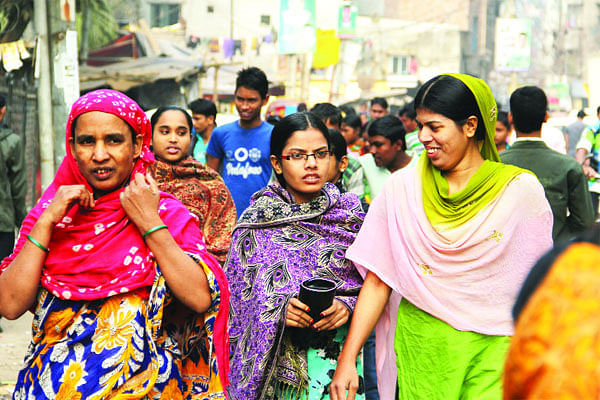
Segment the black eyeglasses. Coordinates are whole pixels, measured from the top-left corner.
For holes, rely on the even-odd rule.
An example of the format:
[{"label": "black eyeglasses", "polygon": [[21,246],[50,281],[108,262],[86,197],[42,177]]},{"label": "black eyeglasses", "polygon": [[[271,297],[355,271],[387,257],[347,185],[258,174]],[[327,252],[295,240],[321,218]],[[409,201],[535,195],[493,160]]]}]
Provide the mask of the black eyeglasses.
[{"label": "black eyeglasses", "polygon": [[327,150],[322,150],[324,151],[320,151],[310,154],[300,153],[282,154],[281,157],[283,159],[297,161],[308,161],[310,156],[314,157],[316,161],[326,159],[330,156],[331,152]]}]

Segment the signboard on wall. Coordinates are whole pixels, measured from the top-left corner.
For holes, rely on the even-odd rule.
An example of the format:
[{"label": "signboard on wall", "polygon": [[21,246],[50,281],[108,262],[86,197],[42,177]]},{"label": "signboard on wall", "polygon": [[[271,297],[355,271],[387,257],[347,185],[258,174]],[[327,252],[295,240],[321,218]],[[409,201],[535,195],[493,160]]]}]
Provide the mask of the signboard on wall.
[{"label": "signboard on wall", "polygon": [[281,0],[280,7],[280,26],[278,39],[279,51],[280,54],[287,54],[310,53],[315,51],[316,35],[316,25],[315,0]]},{"label": "signboard on wall", "polygon": [[531,63],[531,45],[532,23],[532,19],[502,18],[497,18],[496,23],[495,48],[495,69],[498,71],[505,71],[509,72],[529,70]]},{"label": "signboard on wall", "polygon": [[339,7],[338,18],[338,38],[345,39],[352,38],[356,37],[356,20],[358,12],[358,8],[351,2],[345,2]]}]

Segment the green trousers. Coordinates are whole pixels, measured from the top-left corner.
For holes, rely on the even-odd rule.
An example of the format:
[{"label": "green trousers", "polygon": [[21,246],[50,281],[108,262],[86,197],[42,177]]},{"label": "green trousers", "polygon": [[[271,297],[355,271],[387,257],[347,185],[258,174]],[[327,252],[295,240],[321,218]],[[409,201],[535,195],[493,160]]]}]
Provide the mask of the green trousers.
[{"label": "green trousers", "polygon": [[416,307],[409,302],[403,299],[399,306],[394,346],[397,357],[398,383],[399,399],[405,400],[424,399],[432,400],[473,399],[482,400],[502,398],[502,374],[505,357],[511,337],[486,335],[468,331],[460,331]]}]

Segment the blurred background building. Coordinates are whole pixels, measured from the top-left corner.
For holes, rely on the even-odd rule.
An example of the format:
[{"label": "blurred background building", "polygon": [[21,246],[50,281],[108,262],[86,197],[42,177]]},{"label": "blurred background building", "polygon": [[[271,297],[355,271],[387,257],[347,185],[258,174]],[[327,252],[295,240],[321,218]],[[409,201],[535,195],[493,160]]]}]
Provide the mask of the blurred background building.
[{"label": "blurred background building", "polygon": [[[552,116],[565,116],[570,112],[587,107],[590,115],[600,103],[600,79],[595,72],[600,69],[600,9],[597,0],[372,0],[10,0],[0,0],[0,92],[6,95],[10,106],[6,121],[25,138],[30,154],[49,148],[39,141],[40,114],[49,112],[39,105],[50,98],[52,118],[40,125],[55,127],[49,135],[54,138],[54,165],[61,161],[64,144],[60,138],[67,110],[77,94],[106,86],[124,91],[147,109],[166,103],[183,105],[200,96],[218,102],[219,112],[235,114],[232,103],[237,70],[253,64],[264,70],[271,81],[271,96],[279,114],[293,109],[293,104],[302,101],[310,105],[325,101],[362,107],[374,96],[384,96],[393,105],[399,106],[411,100],[420,84],[442,72],[463,72],[481,77],[489,83],[501,107],[507,109],[509,95],[515,88],[528,84],[541,86],[548,94]],[[43,24],[34,23],[39,4],[48,5],[48,36],[40,34]],[[44,78],[51,80],[51,95],[39,97]],[[48,38],[48,70],[42,68],[44,37]],[[30,176],[34,177],[39,164],[32,161]],[[35,199],[36,186],[32,185],[31,202]],[[42,157],[41,163],[53,161]]]},{"label": "blurred background building", "polygon": [[[106,0],[115,3],[115,16],[120,23],[135,24],[142,18],[155,30],[170,31],[172,37],[191,48],[204,65],[206,73],[200,86],[203,95],[212,96],[217,68],[218,95],[227,101],[235,72],[244,65],[256,65],[265,70],[272,81],[285,90],[285,96],[312,103],[321,101],[356,102],[376,95],[390,97],[392,101],[404,102],[419,84],[441,72],[464,72],[479,76],[491,83],[500,103],[505,106],[510,92],[522,84],[538,84],[551,94],[553,110],[566,110],[599,102],[590,100],[590,85],[595,85],[588,72],[600,59],[595,56],[597,46],[599,11],[594,0],[434,0],[427,2],[415,0],[257,0],[250,2],[235,0],[142,0],[132,1]],[[295,20],[284,21],[286,15],[296,15]],[[293,32],[284,32],[288,26]]]}]

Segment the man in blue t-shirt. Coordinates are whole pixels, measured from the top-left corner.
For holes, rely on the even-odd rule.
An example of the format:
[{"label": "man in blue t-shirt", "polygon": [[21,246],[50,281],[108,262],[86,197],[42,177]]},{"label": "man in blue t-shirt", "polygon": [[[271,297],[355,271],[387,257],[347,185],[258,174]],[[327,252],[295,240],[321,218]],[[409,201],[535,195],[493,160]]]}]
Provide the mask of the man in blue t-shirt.
[{"label": "man in blue t-shirt", "polygon": [[235,105],[240,117],[238,121],[217,127],[213,132],[206,150],[206,165],[220,172],[226,184],[231,193],[236,207],[238,218],[249,205],[252,194],[266,186],[270,179],[272,168],[269,157],[270,151],[270,140],[273,126],[261,120],[261,108],[268,102],[268,82],[265,73],[256,67],[250,67],[239,72],[237,77],[234,98]]}]

